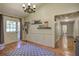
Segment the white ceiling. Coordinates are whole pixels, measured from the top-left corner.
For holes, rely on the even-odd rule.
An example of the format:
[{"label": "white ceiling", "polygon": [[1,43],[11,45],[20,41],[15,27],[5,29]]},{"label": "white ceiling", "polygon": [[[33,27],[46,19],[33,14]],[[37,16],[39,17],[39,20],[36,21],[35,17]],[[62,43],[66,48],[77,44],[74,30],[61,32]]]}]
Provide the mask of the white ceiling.
[{"label": "white ceiling", "polygon": [[[22,3],[0,3],[0,13],[7,15],[18,17],[22,17],[27,16],[28,13],[25,13],[22,8]],[[42,5],[40,3],[36,4],[38,3],[35,4],[37,9],[38,8]],[[33,4],[34,4],[34,3],[33,2]]]}]

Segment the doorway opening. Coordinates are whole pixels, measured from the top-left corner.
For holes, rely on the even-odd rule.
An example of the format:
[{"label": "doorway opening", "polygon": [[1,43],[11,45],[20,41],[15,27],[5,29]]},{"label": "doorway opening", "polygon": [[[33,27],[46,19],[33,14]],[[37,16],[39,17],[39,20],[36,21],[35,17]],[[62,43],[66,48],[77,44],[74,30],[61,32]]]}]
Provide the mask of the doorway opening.
[{"label": "doorway opening", "polygon": [[[56,47],[64,51],[68,51],[74,53],[75,49],[75,45],[74,40],[75,40],[74,35],[74,22],[76,21],[71,21],[67,22],[59,22],[60,24],[60,26],[57,22],[56,29],[56,33],[55,31],[56,35]],[[58,27],[58,28],[57,29],[57,27]]]},{"label": "doorway opening", "polygon": [[[76,12],[75,13],[63,14],[62,15],[57,15],[57,16],[55,16],[55,47],[61,49],[62,51],[66,51],[68,55],[69,53],[72,53],[72,55],[75,55],[75,42],[74,41],[75,41],[77,35],[78,36],[79,35],[79,32],[78,29],[79,27],[78,26],[79,25],[78,22],[79,20],[78,19],[79,19],[78,16],[79,14]],[[70,52],[68,53],[68,52]],[[78,18],[78,19],[77,19]]]}]

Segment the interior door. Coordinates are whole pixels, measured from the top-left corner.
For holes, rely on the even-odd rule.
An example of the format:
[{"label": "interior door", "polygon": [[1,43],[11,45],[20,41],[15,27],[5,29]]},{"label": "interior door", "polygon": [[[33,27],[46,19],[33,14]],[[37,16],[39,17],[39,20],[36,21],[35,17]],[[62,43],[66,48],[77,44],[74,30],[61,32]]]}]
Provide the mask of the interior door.
[{"label": "interior door", "polygon": [[6,17],[5,20],[5,34],[4,32],[5,36],[4,34],[5,38],[5,42],[6,44],[18,41],[18,40],[20,36],[19,32],[20,34],[20,30],[19,26],[20,28],[20,23],[19,19],[15,18]]}]

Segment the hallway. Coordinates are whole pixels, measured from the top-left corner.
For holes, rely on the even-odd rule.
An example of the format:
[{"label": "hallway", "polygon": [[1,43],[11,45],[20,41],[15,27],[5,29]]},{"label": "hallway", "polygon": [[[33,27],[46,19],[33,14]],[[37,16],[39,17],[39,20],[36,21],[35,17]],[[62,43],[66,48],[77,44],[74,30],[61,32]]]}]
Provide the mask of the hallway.
[{"label": "hallway", "polygon": [[71,52],[72,53],[75,55],[75,47],[74,38],[72,37],[68,37],[64,35],[56,42],[56,47],[62,50]]}]

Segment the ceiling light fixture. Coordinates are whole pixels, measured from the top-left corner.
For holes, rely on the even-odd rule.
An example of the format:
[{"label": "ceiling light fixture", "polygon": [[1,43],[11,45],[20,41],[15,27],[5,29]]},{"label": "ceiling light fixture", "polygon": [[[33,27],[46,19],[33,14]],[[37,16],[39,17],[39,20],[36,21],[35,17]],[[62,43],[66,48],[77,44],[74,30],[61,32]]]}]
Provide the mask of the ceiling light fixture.
[{"label": "ceiling light fixture", "polygon": [[36,5],[31,6],[31,4],[29,2],[27,8],[25,3],[24,5],[23,3],[22,7],[24,11],[25,12],[30,13],[34,13],[36,8]]}]

